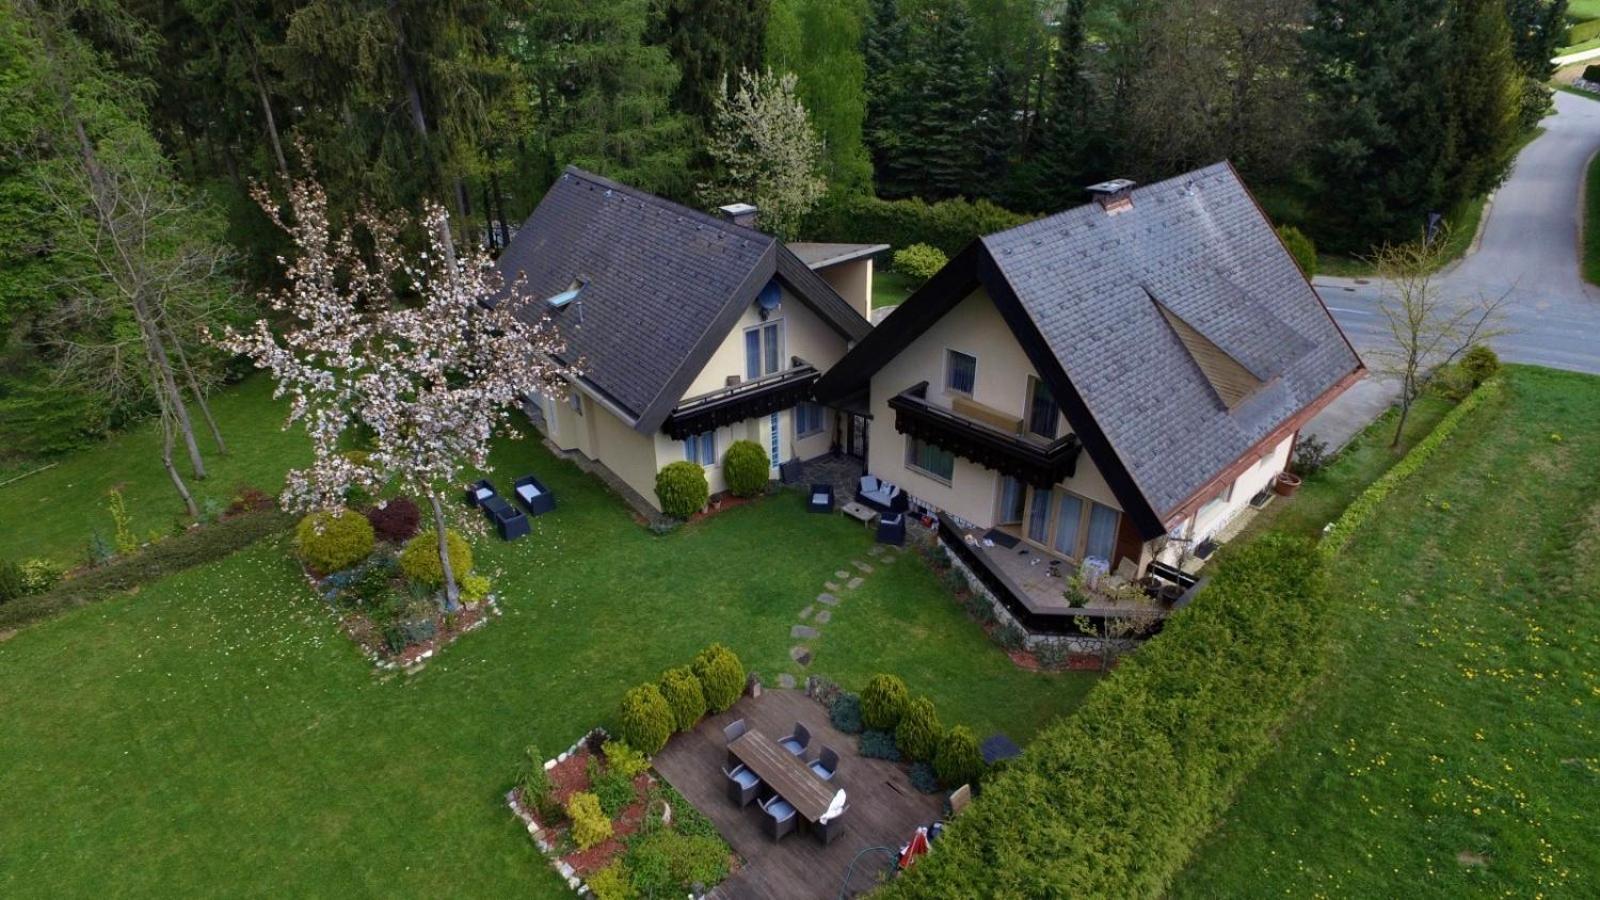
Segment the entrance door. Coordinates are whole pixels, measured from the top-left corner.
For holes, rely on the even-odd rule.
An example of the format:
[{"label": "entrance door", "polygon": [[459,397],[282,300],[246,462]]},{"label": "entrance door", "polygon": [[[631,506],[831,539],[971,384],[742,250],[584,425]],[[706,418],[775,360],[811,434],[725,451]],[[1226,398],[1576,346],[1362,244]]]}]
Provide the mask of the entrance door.
[{"label": "entrance door", "polygon": [[867,454],[867,429],[868,421],[865,416],[854,414],[848,414],[849,422],[847,432],[846,452],[852,457],[865,461]]}]

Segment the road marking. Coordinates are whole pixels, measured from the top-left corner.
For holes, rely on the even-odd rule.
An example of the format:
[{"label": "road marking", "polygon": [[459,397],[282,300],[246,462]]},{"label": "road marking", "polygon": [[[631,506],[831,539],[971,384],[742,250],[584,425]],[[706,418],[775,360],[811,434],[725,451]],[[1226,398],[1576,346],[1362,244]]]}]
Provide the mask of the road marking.
[{"label": "road marking", "polygon": [[1375,311],[1364,309],[1347,308],[1334,306],[1328,306],[1329,311],[1346,313],[1356,315],[1376,315]]}]

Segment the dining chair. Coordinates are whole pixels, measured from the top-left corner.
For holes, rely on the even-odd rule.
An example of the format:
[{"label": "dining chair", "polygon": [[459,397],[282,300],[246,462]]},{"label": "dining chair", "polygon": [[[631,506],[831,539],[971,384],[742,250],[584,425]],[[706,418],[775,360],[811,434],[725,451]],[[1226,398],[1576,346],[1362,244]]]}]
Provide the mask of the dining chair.
[{"label": "dining chair", "polygon": [[775,842],[796,828],[797,814],[793,806],[780,797],[774,796],[760,803],[763,813],[763,824],[766,831]]},{"label": "dining chair", "polygon": [[823,746],[818,759],[808,764],[811,771],[824,781],[830,781],[838,771],[839,759],[837,753],[831,747]]},{"label": "dining chair", "polygon": [[762,782],[754,772],[742,765],[730,769],[725,766],[723,770],[727,780],[727,790],[729,799],[742,809],[756,798],[762,787]]},{"label": "dining chair", "polygon": [[778,744],[793,755],[803,757],[812,737],[803,724],[796,722],[792,734],[779,740]]}]

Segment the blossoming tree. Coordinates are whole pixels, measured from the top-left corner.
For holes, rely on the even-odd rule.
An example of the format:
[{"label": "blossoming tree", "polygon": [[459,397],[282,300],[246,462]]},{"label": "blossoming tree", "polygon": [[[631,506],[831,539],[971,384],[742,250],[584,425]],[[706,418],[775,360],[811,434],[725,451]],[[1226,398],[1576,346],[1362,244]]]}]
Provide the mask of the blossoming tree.
[{"label": "blossoming tree", "polygon": [[[311,466],[288,473],[282,503],[296,511],[338,508],[351,488],[375,491],[393,485],[431,502],[448,607],[456,606],[460,590],[447,548],[443,493],[460,482],[467,466],[486,470],[490,438],[526,393],[562,397],[577,369],[556,359],[565,349],[546,315],[531,322],[513,315],[523,296],[515,283],[498,304],[502,282],[488,257],[480,252],[452,253],[439,236],[449,233],[445,209],[429,203],[419,221],[365,210],[354,216],[353,226],[337,227],[330,220],[326,193],[313,177],[290,182],[285,210],[261,187],[254,198],[294,244],[295,258],[284,260],[285,286],[265,297],[282,322],[276,333],[265,319],[244,333],[228,329],[218,343],[273,373],[279,395],[291,398],[290,423],[303,422],[315,451]],[[401,246],[401,233],[428,235],[428,250],[410,253]],[[372,449],[363,455],[346,453],[357,432]]]}]

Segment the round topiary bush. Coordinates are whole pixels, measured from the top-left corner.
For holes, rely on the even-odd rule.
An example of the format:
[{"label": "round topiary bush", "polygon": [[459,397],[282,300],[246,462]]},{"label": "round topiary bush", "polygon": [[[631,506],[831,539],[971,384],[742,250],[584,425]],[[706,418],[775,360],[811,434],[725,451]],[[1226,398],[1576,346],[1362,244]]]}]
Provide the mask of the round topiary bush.
[{"label": "round topiary bush", "polygon": [[[443,584],[443,570],[439,556],[436,531],[428,530],[418,534],[405,544],[399,559],[401,571],[410,581],[430,587],[437,587]],[[464,538],[453,529],[446,529],[446,538],[452,571],[458,582],[471,572],[474,561],[470,546]]]},{"label": "round topiary bush", "polygon": [[1277,234],[1308,280],[1317,274],[1318,260],[1316,248],[1311,238],[1292,225],[1282,225],[1277,228]]},{"label": "round topiary bush", "polygon": [[692,662],[692,670],[701,683],[708,706],[714,712],[722,712],[732,706],[744,692],[746,673],[741,661],[732,651],[720,644],[713,644],[701,651]]},{"label": "round topiary bush", "polygon": [[390,543],[397,544],[404,542],[416,534],[420,523],[420,510],[413,501],[405,497],[396,497],[381,505],[374,505],[367,510],[366,515],[378,538]]},{"label": "round topiary bush", "polygon": [[947,789],[954,789],[966,784],[975,784],[982,773],[983,761],[978,741],[972,731],[965,726],[955,726],[948,731],[940,742],[933,763],[939,782]]},{"label": "round topiary bush", "polygon": [[371,555],[375,545],[374,530],[365,517],[348,509],[335,512],[318,511],[304,517],[296,528],[295,547],[297,555],[312,570],[322,573],[330,573],[350,568]]},{"label": "round topiary bush", "polygon": [[1468,380],[1471,386],[1475,388],[1496,374],[1502,366],[1499,357],[1489,346],[1475,343],[1463,356],[1459,364],[1461,370]]},{"label": "round topiary bush", "polygon": [[677,731],[689,731],[707,712],[707,701],[700,681],[688,666],[680,666],[664,671],[659,684],[660,691],[672,711]]},{"label": "round topiary bush", "polygon": [[893,265],[896,270],[907,275],[920,285],[930,279],[949,263],[946,253],[926,243],[915,243],[893,253]]},{"label": "round topiary bush", "polygon": [[674,713],[658,688],[653,684],[645,684],[630,690],[623,697],[618,715],[619,735],[629,745],[647,755],[653,755],[661,749],[673,732],[675,722]]},{"label": "round topiary bush", "polygon": [[896,745],[908,759],[926,761],[934,758],[943,732],[933,702],[925,697],[917,697],[908,703],[895,730]]},{"label": "round topiary bush", "polygon": [[905,682],[897,676],[886,674],[877,674],[870,680],[861,695],[861,717],[864,727],[869,730],[892,731],[898,725],[910,696]]},{"label": "round topiary bush", "polygon": [[730,446],[723,459],[723,473],[729,490],[739,497],[754,497],[764,493],[770,481],[770,464],[767,452],[756,442],[741,439]]},{"label": "round topiary bush", "polygon": [[684,520],[704,508],[709,498],[709,486],[702,466],[688,461],[677,461],[664,466],[657,475],[655,491],[662,510],[666,515]]}]

